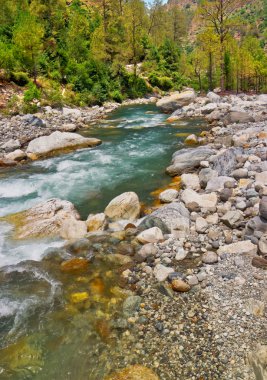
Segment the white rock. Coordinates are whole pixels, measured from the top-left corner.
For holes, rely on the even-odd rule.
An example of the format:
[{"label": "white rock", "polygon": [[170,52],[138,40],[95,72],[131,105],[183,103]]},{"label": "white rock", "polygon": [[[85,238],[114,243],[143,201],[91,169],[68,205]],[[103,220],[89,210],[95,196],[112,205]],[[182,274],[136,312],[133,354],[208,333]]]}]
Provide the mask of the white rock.
[{"label": "white rock", "polygon": [[200,188],[200,183],[199,178],[197,174],[182,174],[181,179],[181,184],[183,188],[187,188],[195,190],[199,190]]},{"label": "white rock", "polygon": [[174,272],[174,269],[169,267],[167,267],[161,264],[157,264],[154,269],[154,271],[153,271],[156,278],[159,282],[161,282],[165,281],[168,277],[169,274]]},{"label": "white rock", "polygon": [[190,203],[195,202],[199,205],[200,208],[205,208],[207,209],[216,207],[218,200],[216,193],[203,194],[199,194],[193,190],[191,189],[187,189],[182,192],[181,198],[183,202],[187,205]]},{"label": "white rock", "polygon": [[216,103],[220,102],[221,98],[219,95],[214,92],[210,91],[209,93],[208,91],[207,97],[210,101]]},{"label": "white rock", "polygon": [[156,243],[164,240],[164,238],[161,230],[157,227],[153,227],[151,228],[146,230],[137,235],[137,240],[142,243],[144,244],[149,243]]},{"label": "white rock", "polygon": [[19,149],[18,149],[14,151],[5,155],[5,159],[16,161],[20,161],[26,158],[27,158],[27,156],[25,152]]},{"label": "white rock", "polygon": [[174,189],[168,189],[159,194],[159,198],[161,202],[166,203],[170,203],[174,201],[178,196],[178,191]]},{"label": "white rock", "polygon": [[255,180],[256,184],[263,185],[267,185],[267,171],[263,171],[265,172],[257,173],[256,172]]},{"label": "white rock", "polygon": [[141,206],[137,194],[133,192],[127,192],[118,196],[111,201],[106,208],[105,211],[106,216],[112,220],[115,221],[122,219],[126,219],[132,221],[138,219],[141,210]]},{"label": "white rock", "polygon": [[86,223],[88,231],[104,231],[107,224],[107,219],[105,214],[104,213],[100,213],[95,215],[91,214],[89,215],[86,221]]},{"label": "white rock", "polygon": [[253,256],[257,254],[257,245],[253,244],[252,242],[248,240],[249,241],[241,241],[234,243],[228,245],[222,246],[218,249],[218,254],[221,255],[224,253],[229,254],[234,254],[238,255],[242,254],[247,255],[253,255]]},{"label": "white rock", "polygon": [[31,158],[33,156],[39,157],[47,155],[54,152],[66,149],[75,149],[89,147],[93,147],[101,144],[101,140],[93,138],[86,138],[78,134],[74,133],[55,131],[51,135],[47,136],[43,136],[35,139],[30,142],[26,151],[27,155]]},{"label": "white rock", "polygon": [[87,233],[87,227],[86,222],[76,220],[75,218],[70,218],[66,220],[65,220],[62,224],[60,232],[60,236],[64,239],[71,240],[83,238]]},{"label": "white rock", "polygon": [[175,260],[180,261],[184,260],[187,256],[188,253],[181,247],[179,247],[176,254],[175,259]]},{"label": "white rock", "polygon": [[204,218],[200,217],[199,216],[196,220],[196,231],[199,233],[204,233],[206,232],[208,228],[208,224],[206,220]]}]

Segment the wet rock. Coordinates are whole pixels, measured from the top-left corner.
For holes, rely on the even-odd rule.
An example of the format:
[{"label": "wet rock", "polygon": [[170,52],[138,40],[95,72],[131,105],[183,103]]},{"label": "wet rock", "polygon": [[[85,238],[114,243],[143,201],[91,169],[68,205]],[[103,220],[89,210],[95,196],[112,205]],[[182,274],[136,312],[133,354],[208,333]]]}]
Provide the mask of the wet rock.
[{"label": "wet rock", "polygon": [[8,220],[16,225],[16,237],[19,239],[23,239],[32,237],[53,236],[59,236],[64,222],[70,220],[72,223],[74,220],[78,221],[80,217],[73,204],[67,201],[63,201],[59,199],[54,198],[41,203],[25,211],[9,216]]},{"label": "wet rock", "polygon": [[153,272],[156,278],[159,282],[163,282],[164,281],[168,278],[169,274],[173,273],[174,271],[174,269],[169,267],[167,267],[161,264],[157,264],[155,267]]},{"label": "wet rock", "polygon": [[101,140],[94,138],[85,138],[78,134],[65,132],[57,131],[48,136],[43,136],[35,139],[30,142],[26,151],[27,155],[31,158],[37,158],[55,153],[65,150],[70,149],[74,149],[90,147],[94,147],[101,144]]},{"label": "wet rock", "polygon": [[62,272],[69,273],[79,273],[87,271],[89,267],[89,262],[87,259],[81,258],[75,258],[62,262],[60,268]]},{"label": "wet rock", "polygon": [[200,189],[200,185],[199,178],[197,174],[182,174],[181,179],[181,184],[183,188],[187,188],[195,190],[199,190]]},{"label": "wet rock", "polygon": [[106,216],[104,213],[100,213],[95,215],[91,214],[89,215],[86,221],[87,229],[89,231],[104,231],[107,225],[107,221]]},{"label": "wet rock", "polygon": [[150,369],[144,366],[140,365],[133,365],[126,368],[116,372],[104,378],[104,380],[160,380],[158,376]]},{"label": "wet rock", "polygon": [[187,189],[182,192],[181,198],[183,202],[187,205],[190,203],[195,202],[198,204],[200,208],[212,208],[216,207],[218,199],[216,193],[203,194],[199,194],[194,191],[195,190],[190,189]]},{"label": "wet rock", "polygon": [[70,296],[71,302],[75,304],[82,303],[88,300],[89,300],[89,294],[86,292],[79,292],[75,293],[72,293]]},{"label": "wet rock", "polygon": [[243,215],[241,211],[239,210],[235,210],[237,211],[228,211],[221,219],[222,222],[227,226],[231,228],[235,227],[237,224],[243,220]]},{"label": "wet rock", "polygon": [[188,292],[190,289],[190,285],[182,280],[178,279],[174,279],[171,283],[172,289],[176,292]]},{"label": "wet rock", "polygon": [[201,147],[190,149],[182,149],[174,153],[172,160],[172,165],[167,168],[166,170],[169,175],[173,176],[182,174],[184,172],[189,171],[195,168],[200,166],[200,162],[207,159],[216,152],[212,149],[205,146],[199,146]]},{"label": "wet rock", "polygon": [[202,257],[202,262],[206,264],[214,264],[218,262],[218,255],[216,253],[212,251],[207,251],[209,252],[205,252]]},{"label": "wet rock", "polygon": [[172,112],[182,107],[191,103],[196,97],[196,93],[192,90],[188,90],[181,93],[177,92],[169,96],[164,97],[157,102],[156,105],[164,112]]},{"label": "wet rock", "polygon": [[123,303],[123,312],[124,316],[129,317],[132,315],[139,309],[142,298],[139,296],[129,296]]},{"label": "wet rock", "polygon": [[170,203],[174,201],[178,196],[178,191],[174,189],[168,189],[159,194],[159,198],[161,202],[166,203]]},{"label": "wet rock", "polygon": [[5,155],[5,159],[13,161],[19,161],[23,160],[27,158],[27,156],[25,152],[19,149],[18,149],[14,151]]},{"label": "wet rock", "polygon": [[184,145],[189,145],[193,146],[194,145],[198,145],[198,137],[194,134],[190,134],[192,135],[187,136],[184,142],[186,144]]},{"label": "wet rock", "polygon": [[149,229],[144,231],[137,235],[137,239],[140,243],[144,244],[149,243],[156,243],[164,240],[164,238],[161,230],[157,227],[153,227]]},{"label": "wet rock", "polygon": [[223,253],[229,254],[242,255],[240,254],[249,255],[256,255],[257,253],[257,246],[249,241],[249,240],[245,241],[241,241],[220,247],[217,253],[220,255],[225,254]]},{"label": "wet rock", "polygon": [[137,194],[133,192],[127,192],[118,196],[111,201],[108,205],[105,210],[105,215],[112,220],[115,221],[122,219],[126,219],[132,221],[138,219],[141,210],[141,206]]}]

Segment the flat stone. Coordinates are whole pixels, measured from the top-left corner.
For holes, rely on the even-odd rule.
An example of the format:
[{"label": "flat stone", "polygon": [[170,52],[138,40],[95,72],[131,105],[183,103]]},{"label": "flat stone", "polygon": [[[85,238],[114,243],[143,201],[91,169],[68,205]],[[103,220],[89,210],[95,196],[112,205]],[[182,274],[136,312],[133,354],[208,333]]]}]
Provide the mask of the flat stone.
[{"label": "flat stone", "polygon": [[231,228],[235,227],[236,224],[244,219],[243,216],[242,212],[239,210],[235,210],[237,211],[228,211],[221,219],[222,222],[227,226]]},{"label": "flat stone", "polygon": [[178,196],[179,192],[177,190],[173,189],[168,189],[159,194],[159,198],[161,202],[166,203],[170,203],[174,201]]},{"label": "flat stone", "polygon": [[229,254],[242,255],[240,254],[247,255],[256,255],[257,253],[257,245],[253,244],[248,240],[246,241],[241,241],[220,247],[217,253],[220,255],[225,254],[223,253]]},{"label": "flat stone", "polygon": [[216,193],[203,194],[199,194],[193,190],[191,189],[187,189],[182,192],[181,198],[182,200],[185,204],[186,205],[190,203],[195,202],[199,205],[200,208],[212,208],[216,207],[218,200]]},{"label": "flat stone", "polygon": [[197,174],[182,174],[181,179],[181,184],[183,188],[187,188],[195,190],[199,190],[200,188],[200,183],[199,178]]}]

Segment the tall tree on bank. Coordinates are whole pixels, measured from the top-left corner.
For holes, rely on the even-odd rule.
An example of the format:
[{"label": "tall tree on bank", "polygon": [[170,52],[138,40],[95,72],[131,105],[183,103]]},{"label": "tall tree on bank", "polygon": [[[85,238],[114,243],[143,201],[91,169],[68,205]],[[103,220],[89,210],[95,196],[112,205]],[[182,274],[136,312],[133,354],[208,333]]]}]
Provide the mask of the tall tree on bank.
[{"label": "tall tree on bank", "polygon": [[225,90],[225,45],[228,38],[235,29],[238,23],[237,19],[235,18],[235,14],[238,9],[245,3],[245,0],[203,0],[200,5],[199,10],[200,15],[206,26],[212,30],[218,37],[220,48],[220,67],[221,71],[220,78],[220,83],[222,91]]}]

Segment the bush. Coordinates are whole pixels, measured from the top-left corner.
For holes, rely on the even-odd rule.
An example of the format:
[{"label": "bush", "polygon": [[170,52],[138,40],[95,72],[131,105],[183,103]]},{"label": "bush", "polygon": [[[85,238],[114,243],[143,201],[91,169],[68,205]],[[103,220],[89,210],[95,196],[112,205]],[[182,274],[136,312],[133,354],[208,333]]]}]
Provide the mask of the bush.
[{"label": "bush", "polygon": [[34,83],[30,83],[28,86],[28,88],[24,93],[24,101],[25,103],[29,103],[36,99],[36,100],[41,98],[41,90],[37,88],[37,87]]},{"label": "bush", "polygon": [[114,91],[110,93],[110,98],[116,102],[118,103],[122,103],[123,99],[123,96],[119,90],[114,90]]},{"label": "bush", "polygon": [[30,80],[27,74],[23,72],[12,72],[10,75],[10,80],[12,81],[19,86],[24,86],[28,84]]},{"label": "bush", "polygon": [[152,86],[160,88],[162,90],[167,91],[171,89],[174,85],[172,79],[166,76],[160,77],[154,72],[149,75],[149,81]]}]

